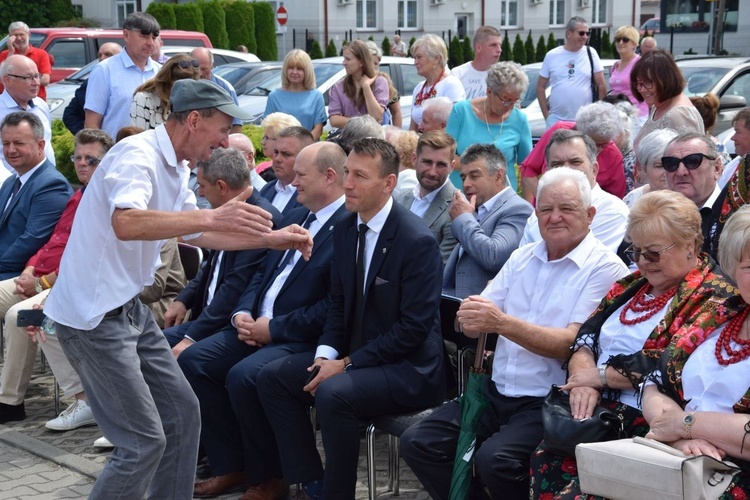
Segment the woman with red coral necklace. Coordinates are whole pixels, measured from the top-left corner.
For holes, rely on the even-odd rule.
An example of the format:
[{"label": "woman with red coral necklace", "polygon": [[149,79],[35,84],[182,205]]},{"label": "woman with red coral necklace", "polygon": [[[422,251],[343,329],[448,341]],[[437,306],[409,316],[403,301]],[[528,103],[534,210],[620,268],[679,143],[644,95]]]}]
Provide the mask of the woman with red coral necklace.
[{"label": "woman with red coral necklace", "polygon": [[[627,231],[627,239],[633,244],[628,248],[639,270],[616,283],[590,318],[581,326],[567,367],[569,372],[567,384],[561,388],[569,391],[572,415],[577,419],[590,418],[597,404],[610,409],[623,416],[624,429],[628,437],[646,435],[648,427],[641,411],[638,390],[646,375],[656,369],[661,355],[675,334],[691,327],[710,333],[730,318],[725,307],[722,315],[713,310],[707,314],[703,307],[710,301],[718,306],[735,294],[734,287],[724,279],[715,263],[705,254],[699,254],[702,242],[701,219],[696,205],[679,193],[663,190],[646,194],[632,206]],[[574,457],[561,457],[546,451],[543,441],[531,458],[533,498],[548,496],[555,499],[572,499],[581,497]]]},{"label": "woman with red coral necklace", "polygon": [[644,389],[643,412],[651,427],[648,437],[665,442],[689,455],[708,455],[720,460],[727,459],[737,464],[741,469],[720,499],[746,499],[750,494],[750,325],[748,319],[750,299],[750,207],[745,206],[730,217],[721,235],[719,243],[719,258],[722,267],[735,281],[743,300],[727,304],[729,311],[737,314],[723,327],[709,333],[693,328],[684,329],[673,337],[660,362],[659,376]]}]

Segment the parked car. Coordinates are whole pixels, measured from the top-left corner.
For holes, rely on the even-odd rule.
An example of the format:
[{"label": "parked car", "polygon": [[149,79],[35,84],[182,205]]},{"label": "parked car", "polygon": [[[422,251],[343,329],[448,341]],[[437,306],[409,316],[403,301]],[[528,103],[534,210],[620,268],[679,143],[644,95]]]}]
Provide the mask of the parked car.
[{"label": "parked car", "polygon": [[[57,28],[31,28],[29,36],[30,45],[43,49],[50,54],[52,61],[51,83],[64,79],[96,59],[100,45],[109,42],[114,42],[123,45],[122,29]],[[192,31],[172,30],[161,30],[160,35],[166,45],[196,47],[196,46],[213,47],[209,39],[204,33]],[[7,49],[7,36],[0,40],[0,51]]]},{"label": "parked car", "polygon": [[[412,58],[384,56],[380,64],[380,71],[389,74],[401,97],[400,101],[403,119],[402,127],[408,129],[410,122],[410,116],[413,88],[424,79],[418,75]],[[275,73],[252,89],[238,97],[240,107],[253,116],[247,123],[259,124],[262,119],[266,104],[267,97],[270,92],[281,87],[281,73],[280,68]],[[318,88],[323,94],[327,108],[329,100],[329,90],[338,81],[346,75],[342,65],[343,56],[312,60]]]},{"label": "parked car", "polygon": [[283,62],[264,62],[238,62],[224,65],[215,69],[214,73],[224,79],[231,83],[238,95],[246,94],[251,91],[263,81],[280,72],[283,65]]},{"label": "parked car", "polygon": [[655,17],[648,20],[642,24],[639,31],[641,36],[642,36],[647,32],[652,35],[655,33],[660,33],[660,18]]},{"label": "parked car", "polygon": [[708,56],[695,58],[678,59],[677,63],[686,81],[684,93],[689,96],[697,95],[702,96],[709,92],[713,93],[720,98],[720,106],[716,123],[712,132],[716,136],[727,130],[732,128],[731,122],[738,111],[747,106],[750,101],[750,58],[744,57],[725,57]]},{"label": "parked car", "polygon": [[[47,87],[47,104],[49,105],[52,119],[62,119],[63,112],[74,96],[75,92],[82,83],[87,80],[91,72],[98,61],[94,60],[70,76]],[[240,61],[251,64],[259,64],[259,58],[253,54],[220,49],[211,48],[214,58],[215,67]],[[163,46],[161,52],[168,56],[188,53],[195,47],[189,46]]]}]

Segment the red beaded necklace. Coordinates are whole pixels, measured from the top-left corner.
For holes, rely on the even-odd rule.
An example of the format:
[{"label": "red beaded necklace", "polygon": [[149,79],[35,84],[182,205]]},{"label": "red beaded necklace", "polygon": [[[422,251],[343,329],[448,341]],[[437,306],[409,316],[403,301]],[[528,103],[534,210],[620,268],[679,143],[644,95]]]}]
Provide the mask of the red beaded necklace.
[{"label": "red beaded necklace", "polygon": [[435,86],[442,80],[445,75],[444,71],[432,86],[429,91],[425,92],[427,85],[426,79],[425,82],[414,100],[414,105],[417,106],[421,105],[425,100],[435,97],[437,94]]},{"label": "red beaded necklace", "polygon": [[[750,356],[750,339],[743,339],[739,336],[743,325],[750,312],[750,308],[746,308],[743,312],[728,322],[718,338],[715,349],[715,355],[718,362],[723,366],[727,366],[741,361]],[[737,351],[732,348],[731,341],[740,346],[741,346]],[[726,352],[728,358],[724,357],[723,352]]]},{"label": "red beaded necklace", "polygon": [[[668,301],[674,297],[678,287],[676,286],[668,290],[657,297],[653,298],[646,297],[653,288],[651,284],[646,284],[641,288],[625,306],[621,311],[619,318],[622,325],[634,325],[645,321],[652,317],[666,305]],[[634,313],[646,313],[631,319],[627,319],[626,314],[629,309]]]}]

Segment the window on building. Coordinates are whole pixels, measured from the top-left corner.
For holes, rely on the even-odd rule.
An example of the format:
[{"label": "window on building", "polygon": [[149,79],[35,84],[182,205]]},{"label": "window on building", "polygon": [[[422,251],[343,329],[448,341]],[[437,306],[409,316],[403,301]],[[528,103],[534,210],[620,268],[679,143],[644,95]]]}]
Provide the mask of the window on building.
[{"label": "window on building", "polygon": [[606,25],[607,21],[607,4],[608,0],[593,0],[592,25]]},{"label": "window on building", "polygon": [[417,0],[398,0],[398,27],[402,29],[417,29]]},{"label": "window on building", "polygon": [[518,26],[518,0],[502,0],[501,3],[501,27],[514,27]]},{"label": "window on building", "polygon": [[[666,0],[661,2],[661,8],[662,32],[673,27],[680,31],[709,31],[713,21],[713,16],[718,16],[718,2],[709,2],[701,0]],[[724,18],[724,31],[737,31],[739,0],[726,0]]]},{"label": "window on building", "polygon": [[565,16],[565,0],[550,0],[549,4],[550,8],[549,22],[550,26],[561,26],[565,25],[566,21]]},{"label": "window on building", "polygon": [[357,0],[356,6],[357,26],[358,29],[373,29],[377,28],[377,0]]},{"label": "window on building", "polygon": [[118,27],[122,26],[127,16],[135,12],[136,12],[136,0],[116,0],[117,18]]}]

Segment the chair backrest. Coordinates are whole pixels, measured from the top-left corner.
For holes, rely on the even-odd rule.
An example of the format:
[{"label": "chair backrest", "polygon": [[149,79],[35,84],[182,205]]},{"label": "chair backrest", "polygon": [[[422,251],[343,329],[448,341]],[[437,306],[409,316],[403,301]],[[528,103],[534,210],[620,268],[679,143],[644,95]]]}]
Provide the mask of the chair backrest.
[{"label": "chair backrest", "polygon": [[198,247],[179,242],[178,245],[178,249],[181,262],[184,269],[187,280],[192,280],[197,274],[200,268],[203,258],[203,251]]}]

